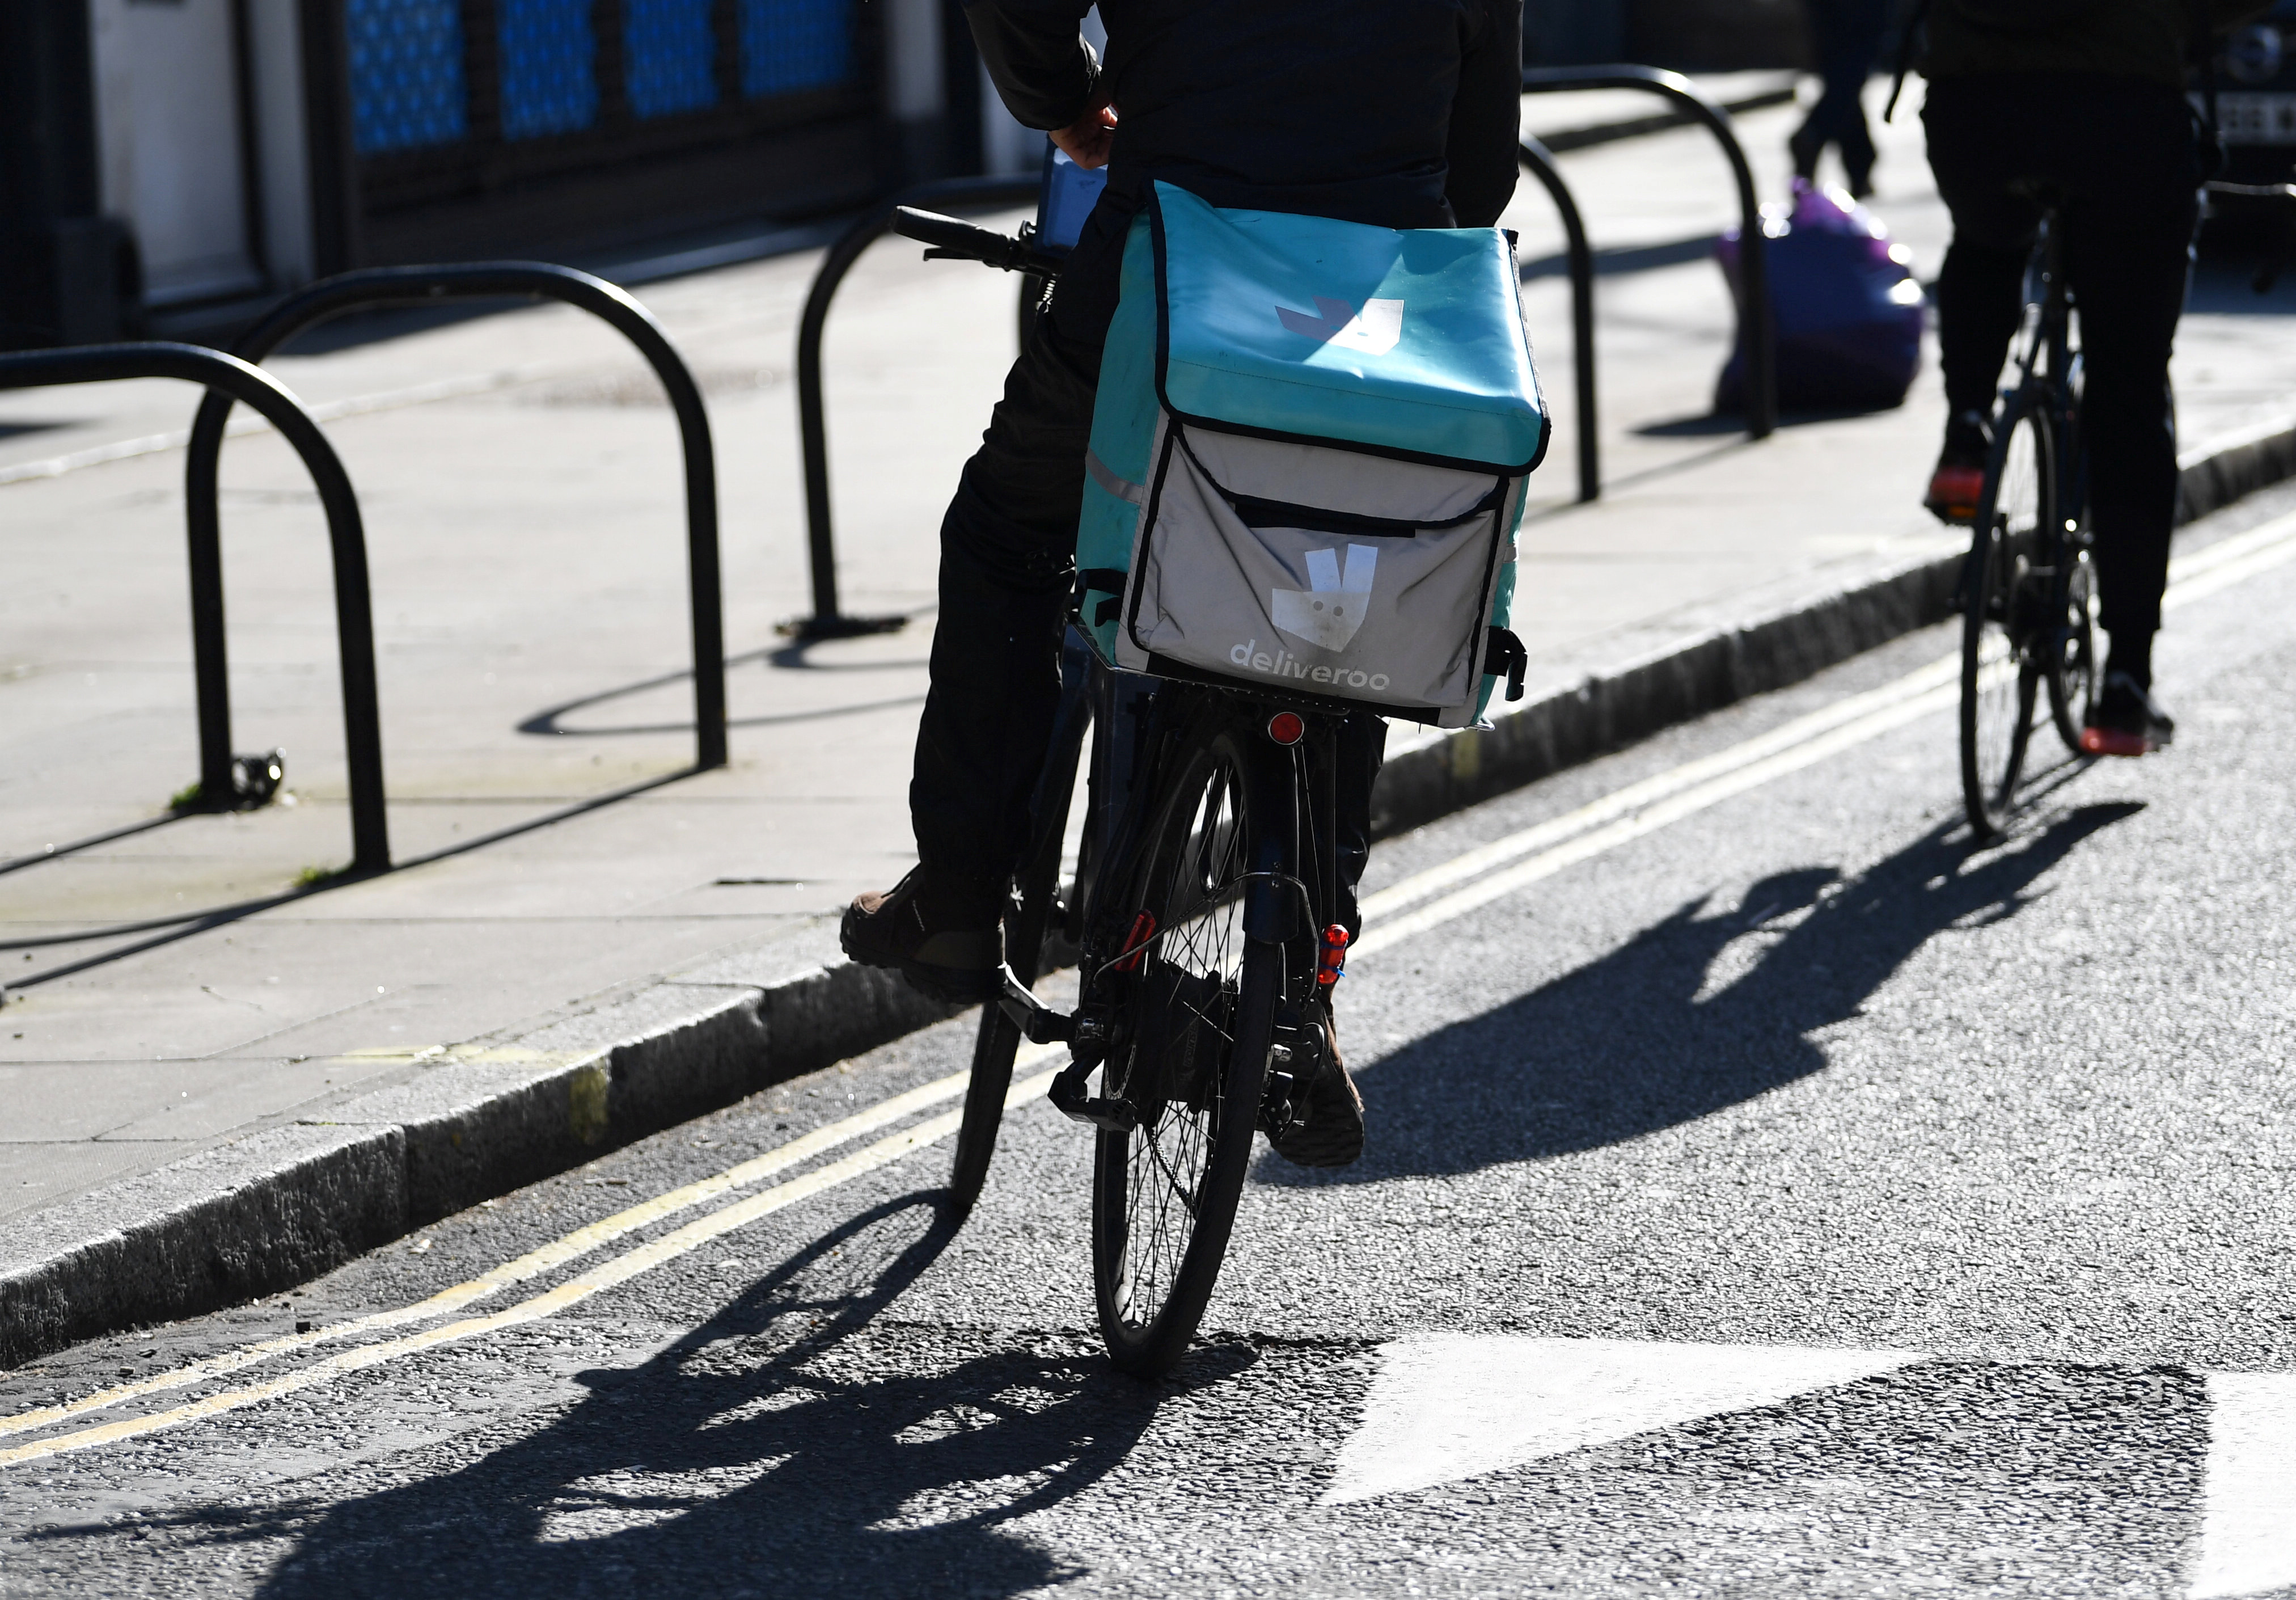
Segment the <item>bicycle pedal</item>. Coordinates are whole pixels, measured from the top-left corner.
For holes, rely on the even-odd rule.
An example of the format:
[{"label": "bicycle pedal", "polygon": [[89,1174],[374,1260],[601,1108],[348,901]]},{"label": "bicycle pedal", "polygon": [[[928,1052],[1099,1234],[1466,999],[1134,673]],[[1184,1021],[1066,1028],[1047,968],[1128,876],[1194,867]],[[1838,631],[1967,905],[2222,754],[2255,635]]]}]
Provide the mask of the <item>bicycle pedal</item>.
[{"label": "bicycle pedal", "polygon": [[1072,1120],[1107,1132],[1128,1133],[1137,1128],[1138,1119],[1131,1107],[1124,1101],[1086,1094],[1086,1082],[1097,1062],[1075,1062],[1056,1075],[1048,1089],[1048,1098],[1062,1113]]},{"label": "bicycle pedal", "polygon": [[1300,1118],[1295,1098],[1299,1082],[1291,1071],[1273,1071],[1268,1075],[1258,1120],[1259,1128],[1272,1139],[1283,1136]]}]

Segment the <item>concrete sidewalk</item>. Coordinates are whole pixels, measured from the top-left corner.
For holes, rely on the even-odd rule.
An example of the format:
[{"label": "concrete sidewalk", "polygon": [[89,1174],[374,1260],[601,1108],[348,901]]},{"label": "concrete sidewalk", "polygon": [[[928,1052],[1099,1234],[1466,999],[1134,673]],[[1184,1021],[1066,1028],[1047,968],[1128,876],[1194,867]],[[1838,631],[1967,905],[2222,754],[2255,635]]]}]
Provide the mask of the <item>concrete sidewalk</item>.
[{"label": "concrete sidewalk", "polygon": [[[0,1132],[0,1361],[88,1332],[268,1292],[436,1215],[911,1027],[933,1013],[904,989],[835,959],[833,909],[857,889],[890,882],[910,857],[902,793],[931,628],[934,529],[1013,349],[1011,281],[887,244],[848,281],[829,334],[830,424],[847,609],[912,615],[906,633],[799,650],[774,634],[806,600],[791,352],[812,252],[661,283],[644,293],[709,390],[721,470],[734,765],[683,777],[692,744],[676,433],[647,374],[607,331],[562,308],[516,311],[274,362],[306,398],[348,404],[332,429],[368,517],[397,873],[236,915],[348,855],[324,537],[307,482],[275,437],[250,434],[226,451],[225,502],[237,749],[285,748],[291,801],[242,816],[163,819],[167,798],[195,775],[181,544],[180,451],[149,443],[189,419],[190,396],[144,384],[5,397],[0,410],[0,1078],[11,1112]],[[1520,622],[1534,661],[1528,710],[1494,733],[1445,741],[1399,729],[1382,803],[1398,826],[1928,620],[1957,545],[1915,506],[1942,414],[1933,374],[1898,412],[1794,423],[1757,446],[1705,412],[1731,334],[1728,299],[1705,246],[1735,209],[1710,136],[1693,127],[1564,156],[1606,267],[1597,292],[1607,497],[1575,507],[1565,281],[1541,272],[1525,291],[1559,428],[1524,540]],[[2278,469],[2295,290],[2258,301],[2228,273],[2203,276],[2176,373],[2191,455]],[[1876,206],[1933,276],[1946,228],[1904,110],[1888,135]],[[1767,194],[1783,194],[1790,109],[1742,119]],[[1533,263],[1562,249],[1543,193],[1526,184],[1509,217]],[[72,841],[156,823],[86,849]]]}]

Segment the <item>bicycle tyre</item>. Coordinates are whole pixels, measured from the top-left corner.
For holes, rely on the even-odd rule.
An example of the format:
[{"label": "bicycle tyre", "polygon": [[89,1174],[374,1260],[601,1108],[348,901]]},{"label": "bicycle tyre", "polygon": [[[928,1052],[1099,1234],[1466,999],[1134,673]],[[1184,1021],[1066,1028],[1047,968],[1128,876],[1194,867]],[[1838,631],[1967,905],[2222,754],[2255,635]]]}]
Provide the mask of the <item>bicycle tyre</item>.
[{"label": "bicycle tyre", "polygon": [[[1017,900],[1005,920],[1005,963],[1023,984],[1033,985],[1041,974],[1041,959],[1054,907],[1081,734],[1059,742],[1048,755],[1042,810],[1037,818],[1035,841],[1019,882]],[[994,1153],[1022,1032],[994,1001],[983,1005],[949,1180],[950,1205],[956,1218],[967,1216],[980,1194]]]},{"label": "bicycle tyre", "polygon": [[2040,674],[2030,646],[2038,619],[2032,573],[2042,529],[2054,515],[2050,430],[2046,417],[2021,398],[2005,411],[1988,467],[1963,584],[1964,619],[1959,717],[1959,743],[1965,811],[1973,833],[1980,841],[2000,836],[2012,808],[2028,748]]},{"label": "bicycle tyre", "polygon": [[1218,1278],[1248,1168],[1283,986],[1284,948],[1244,935],[1242,890],[1260,820],[1249,815],[1246,757],[1236,729],[1200,722],[1172,756],[1157,812],[1144,838],[1129,905],[1157,918],[1131,986],[1117,1054],[1103,1072],[1143,1116],[1139,1128],[1096,1136],[1092,1230],[1095,1296],[1103,1337],[1114,1365],[1137,1376],[1156,1376],[1177,1363],[1195,1333]]},{"label": "bicycle tyre", "polygon": [[2071,755],[2081,756],[2080,733],[2095,691],[2097,670],[2095,641],[2095,573],[2089,550],[2067,540],[2062,545],[2059,559],[2069,565],[2062,588],[2065,611],[2062,634],[2051,644],[2045,676],[2052,719],[2062,742]]}]

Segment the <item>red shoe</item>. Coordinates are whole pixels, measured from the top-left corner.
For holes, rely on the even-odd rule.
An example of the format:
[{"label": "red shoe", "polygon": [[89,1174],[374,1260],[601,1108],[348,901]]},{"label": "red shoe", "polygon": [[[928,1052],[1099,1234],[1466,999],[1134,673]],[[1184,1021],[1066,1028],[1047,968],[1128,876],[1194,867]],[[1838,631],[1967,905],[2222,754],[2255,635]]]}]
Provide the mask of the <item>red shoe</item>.
[{"label": "red shoe", "polygon": [[2127,672],[2110,672],[2103,688],[2091,705],[2080,738],[2081,751],[2093,756],[2135,758],[2162,749],[2173,742],[2175,724],[2145,688],[2139,686]]},{"label": "red shoe", "polygon": [[1984,490],[1985,472],[1991,447],[1986,420],[1974,411],[1961,414],[1948,423],[1944,444],[1923,505],[1941,521],[1955,526],[1973,524]]}]

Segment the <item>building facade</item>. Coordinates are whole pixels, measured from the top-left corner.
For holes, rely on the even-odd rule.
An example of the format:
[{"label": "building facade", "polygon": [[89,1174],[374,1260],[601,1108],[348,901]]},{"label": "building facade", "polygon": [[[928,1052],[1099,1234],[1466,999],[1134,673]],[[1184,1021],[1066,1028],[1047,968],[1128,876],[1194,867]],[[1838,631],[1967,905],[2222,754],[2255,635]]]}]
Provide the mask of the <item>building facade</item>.
[{"label": "building facade", "polygon": [[907,176],[976,168],[996,137],[950,123],[951,104],[980,119],[977,68],[953,0],[8,0],[0,6],[0,344],[20,347],[113,337],[265,297],[352,265],[599,252],[710,227],[784,220],[847,209]]}]

